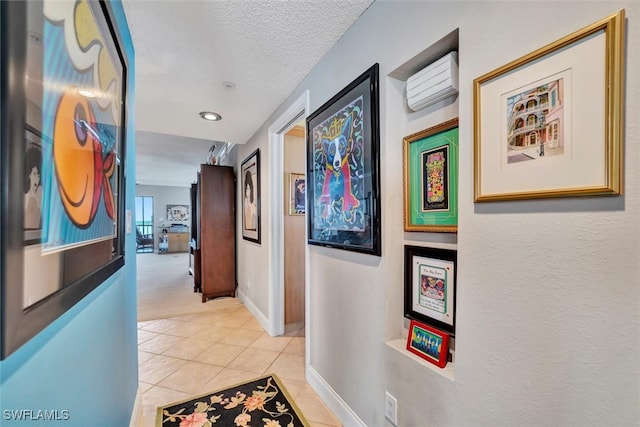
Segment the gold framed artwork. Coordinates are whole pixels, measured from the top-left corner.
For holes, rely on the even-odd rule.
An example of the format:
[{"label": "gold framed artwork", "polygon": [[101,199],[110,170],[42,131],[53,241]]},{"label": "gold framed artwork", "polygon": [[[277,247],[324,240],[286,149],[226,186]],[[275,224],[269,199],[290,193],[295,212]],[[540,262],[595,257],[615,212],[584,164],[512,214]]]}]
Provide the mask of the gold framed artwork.
[{"label": "gold framed artwork", "polygon": [[458,117],[448,121],[403,138],[404,170],[404,231],[441,232],[456,232],[458,219],[458,150],[459,146],[458,131]]},{"label": "gold framed artwork", "polygon": [[289,202],[288,215],[304,215],[306,208],[306,183],[304,174],[296,173],[289,173]]},{"label": "gold framed artwork", "polygon": [[482,76],[474,80],[474,202],[578,196],[619,195],[623,193],[623,139],[624,9]]}]

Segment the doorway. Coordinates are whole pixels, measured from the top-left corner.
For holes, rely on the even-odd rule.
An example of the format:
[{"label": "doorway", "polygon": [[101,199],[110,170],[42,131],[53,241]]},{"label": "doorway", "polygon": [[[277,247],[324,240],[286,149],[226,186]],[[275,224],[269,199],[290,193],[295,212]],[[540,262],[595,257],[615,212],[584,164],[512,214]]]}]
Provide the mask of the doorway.
[{"label": "doorway", "polygon": [[[284,255],[285,245],[284,228],[285,206],[286,199],[283,182],[285,178],[284,161],[284,136],[297,123],[305,119],[309,112],[309,91],[307,90],[296,100],[289,107],[268,129],[269,141],[269,159],[271,199],[271,206],[269,226],[270,239],[269,246],[269,320],[268,331],[270,335],[275,336],[282,335],[285,331],[285,277]],[[308,246],[304,244],[304,285],[305,322],[306,346],[309,346],[310,314],[308,285],[309,281],[308,272]],[[306,350],[306,364],[308,365],[309,352]],[[306,234],[306,221],[305,223],[305,236]]]},{"label": "doorway", "polygon": [[284,196],[285,200],[283,224],[284,240],[284,315],[285,330],[297,329],[305,323],[305,241],[306,181],[305,175],[306,158],[305,119],[295,123],[284,135],[284,168],[285,174],[284,185]]}]

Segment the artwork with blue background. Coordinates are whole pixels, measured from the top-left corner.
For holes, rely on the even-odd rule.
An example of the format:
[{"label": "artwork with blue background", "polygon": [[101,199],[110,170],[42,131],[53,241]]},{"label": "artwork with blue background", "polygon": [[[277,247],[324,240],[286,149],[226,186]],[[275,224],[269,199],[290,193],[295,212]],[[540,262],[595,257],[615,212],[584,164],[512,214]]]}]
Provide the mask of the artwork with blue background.
[{"label": "artwork with blue background", "polygon": [[432,359],[437,361],[441,358],[443,338],[417,326],[412,327],[411,345],[412,347]]},{"label": "artwork with blue background", "polygon": [[100,6],[94,2],[81,1],[74,3],[45,2],[44,50],[42,119],[43,143],[43,252],[52,252],[113,238],[117,229],[117,171],[120,166],[123,69],[107,27],[98,17]]},{"label": "artwork with blue background", "polygon": [[363,95],[359,97],[313,128],[313,148],[314,192],[316,196],[314,202],[314,227],[318,229],[333,230],[363,231],[366,225],[364,196],[364,140],[363,115]]}]

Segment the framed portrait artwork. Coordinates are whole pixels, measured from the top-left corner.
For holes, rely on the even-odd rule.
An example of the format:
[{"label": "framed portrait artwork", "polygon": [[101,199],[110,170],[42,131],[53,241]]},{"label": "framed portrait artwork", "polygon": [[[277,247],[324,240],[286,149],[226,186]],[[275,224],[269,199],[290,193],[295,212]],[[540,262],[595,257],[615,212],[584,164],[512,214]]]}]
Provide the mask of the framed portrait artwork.
[{"label": "framed portrait artwork", "polygon": [[381,256],[380,230],[381,209],[379,201],[380,195],[379,170],[379,114],[378,63],[366,71],[308,117],[306,122],[307,136],[307,176],[309,245],[319,245]]},{"label": "framed portrait artwork", "polygon": [[449,346],[449,335],[439,330],[416,321],[412,320],[409,328],[406,346],[407,350],[427,361],[441,368],[446,366],[448,360]]},{"label": "framed portrait artwork", "polygon": [[474,80],[474,136],[475,202],[577,196],[620,195],[623,191],[623,95],[625,20],[623,9],[612,15],[507,64]]},{"label": "framed portrait artwork", "polygon": [[260,151],[257,149],[243,161],[241,165],[242,209],[242,233],[243,239],[260,244],[261,240],[260,207]]},{"label": "framed portrait artwork", "polygon": [[42,243],[42,202],[43,198],[42,167],[42,133],[31,126],[25,125],[24,182],[23,188],[24,194],[24,244],[26,245]]},{"label": "framed portrait artwork", "polygon": [[412,246],[405,246],[404,256],[405,260],[405,277],[404,314],[406,318],[422,322],[443,330],[455,336],[455,319],[456,277],[457,251],[453,250]]},{"label": "framed portrait artwork", "polygon": [[304,215],[306,210],[306,179],[304,174],[294,173],[289,173],[289,204],[288,215]]},{"label": "framed portrait artwork", "polygon": [[446,122],[411,135],[405,137],[403,141],[404,163],[404,231],[456,232],[458,219],[458,118]]},{"label": "framed portrait artwork", "polygon": [[166,219],[168,221],[186,221],[190,219],[189,206],[187,205],[170,205],[166,205],[167,210]]},{"label": "framed portrait artwork", "polygon": [[[127,82],[127,60],[108,2],[0,2],[0,15],[13,17],[1,30],[3,63],[2,80],[2,103],[12,107],[1,111],[1,146],[6,147],[1,154],[0,178],[8,196],[2,200],[2,222],[0,250],[4,264],[13,268],[1,271],[3,321],[2,325],[1,356],[6,357],[60,316],[124,265],[125,187],[124,183]],[[10,75],[26,83],[18,86],[9,82]]]}]

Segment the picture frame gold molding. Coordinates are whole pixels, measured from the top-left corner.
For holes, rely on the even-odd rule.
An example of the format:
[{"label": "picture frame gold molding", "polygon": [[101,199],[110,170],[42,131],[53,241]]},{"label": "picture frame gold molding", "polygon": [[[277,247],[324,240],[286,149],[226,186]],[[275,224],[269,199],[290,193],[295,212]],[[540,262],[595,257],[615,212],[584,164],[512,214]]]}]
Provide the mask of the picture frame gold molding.
[{"label": "picture frame gold molding", "polygon": [[[624,87],[625,11],[622,9],[598,21],[528,54],[506,64],[475,79],[473,83],[474,102],[474,202],[479,202],[585,196],[615,196],[623,194],[624,184],[623,179],[624,159]],[[600,185],[575,186],[558,188],[500,192],[490,192],[483,188],[483,145],[488,143],[482,140],[482,119],[481,102],[482,90],[485,85],[509,73],[516,72],[540,59],[559,53],[600,32],[604,32],[605,42],[604,64],[605,68],[604,89],[605,93],[603,118],[605,131],[604,140],[604,179]]]}]

